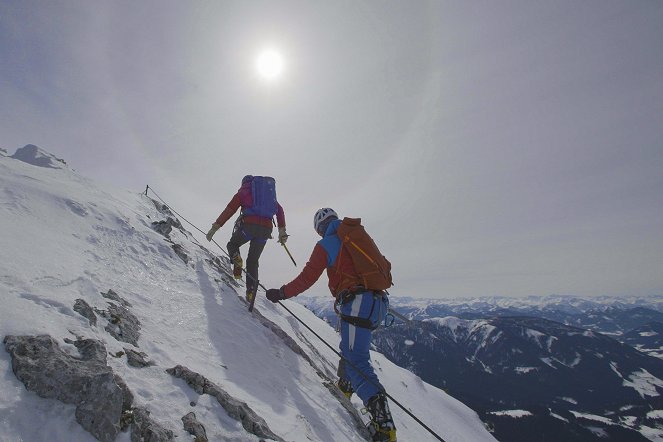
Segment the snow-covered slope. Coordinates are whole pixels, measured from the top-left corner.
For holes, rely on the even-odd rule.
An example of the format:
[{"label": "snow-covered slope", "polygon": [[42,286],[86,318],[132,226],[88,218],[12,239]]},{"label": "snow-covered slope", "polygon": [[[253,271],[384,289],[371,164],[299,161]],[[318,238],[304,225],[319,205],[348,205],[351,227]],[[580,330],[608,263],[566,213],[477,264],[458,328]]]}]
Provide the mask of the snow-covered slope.
[{"label": "snow-covered slope", "polygon": [[[180,442],[194,439],[182,427],[181,418],[192,410],[206,429],[210,440],[257,441],[258,437],[249,433],[208,395],[201,395],[165,371],[179,364],[201,374],[250,407],[264,419],[274,433],[287,441],[326,441],[363,440],[352,417],[324,383],[335,378],[337,356],[278,305],[270,304],[260,292],[254,314],[250,314],[227,273],[226,260],[214,261],[215,255],[200,245],[186,230],[175,228],[164,237],[152,225],[167,220],[167,210],[158,210],[153,201],[141,194],[104,188],[68,169],[62,161],[40,149],[31,147],[11,157],[0,155],[0,336],[49,334],[66,352],[77,356],[76,348],[63,339],[91,338],[103,341],[109,354],[108,364],[126,383],[134,396],[134,405],[148,408],[153,419],[174,432]],[[0,349],[0,441],[91,441],[95,439],[75,421],[75,407],[28,392],[12,371],[11,356]],[[448,442],[494,440],[471,409],[409,372],[394,365],[376,352],[371,357],[389,393]],[[110,301],[100,295],[111,289],[131,304],[130,311],[141,321],[137,348],[110,335],[113,319],[100,316],[95,326],[72,308],[79,298],[101,313]],[[391,404],[401,441],[433,440],[432,436],[398,407]],[[286,300],[285,305],[335,347],[339,339],[334,330],[299,304]],[[127,348],[143,352],[154,365],[143,368],[130,367],[122,354]],[[287,346],[280,330],[295,340]],[[129,441],[129,434],[124,432],[116,440]],[[302,348],[308,360],[292,350]],[[354,398],[355,408],[362,407]]]}]

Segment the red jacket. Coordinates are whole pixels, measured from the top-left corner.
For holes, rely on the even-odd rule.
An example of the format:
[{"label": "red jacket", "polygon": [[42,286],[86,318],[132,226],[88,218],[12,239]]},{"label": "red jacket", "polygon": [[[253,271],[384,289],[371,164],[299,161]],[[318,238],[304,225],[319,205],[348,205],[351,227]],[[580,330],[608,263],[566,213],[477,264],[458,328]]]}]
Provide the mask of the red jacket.
[{"label": "red jacket", "polygon": [[[242,185],[215,222],[215,223],[222,227],[237,211],[240,207],[244,208],[253,206],[253,202],[251,190],[251,183],[249,182]],[[246,216],[244,219],[244,223],[257,224],[268,226],[272,225],[271,219],[257,216]],[[278,227],[285,227],[285,217],[283,209],[277,201],[277,212],[276,214]]]},{"label": "red jacket", "polygon": [[291,282],[283,286],[284,295],[288,298],[296,296],[309,288],[317,281],[324,270],[327,269],[328,282],[328,286],[332,295],[335,296],[342,291],[356,286],[358,277],[348,252],[340,245],[340,241],[335,233],[335,225],[326,235],[325,238],[316,244],[307,263],[298,276]]}]

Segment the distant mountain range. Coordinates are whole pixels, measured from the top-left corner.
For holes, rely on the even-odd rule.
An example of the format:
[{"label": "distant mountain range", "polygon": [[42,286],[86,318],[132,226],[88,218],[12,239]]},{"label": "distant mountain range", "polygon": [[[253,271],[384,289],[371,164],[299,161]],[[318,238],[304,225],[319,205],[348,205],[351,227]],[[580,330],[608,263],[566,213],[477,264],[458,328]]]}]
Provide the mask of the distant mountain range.
[{"label": "distant mountain range", "polygon": [[[525,316],[541,318],[609,335],[655,357],[663,356],[663,333],[657,324],[663,324],[663,296],[659,297],[632,298],[628,297],[597,297],[588,299],[571,296],[532,296],[524,298],[488,297],[468,299],[435,300],[393,296],[389,299],[393,308],[403,315],[413,320],[425,320],[450,316],[462,319],[477,319],[501,316]],[[334,323],[336,316],[329,298],[325,297],[303,297],[301,301],[318,316]]]},{"label": "distant mountain range", "polygon": [[[636,300],[621,298],[582,299],[575,297],[548,297],[520,299],[488,298],[449,302],[392,297],[392,307],[413,321],[408,325],[397,319],[394,325],[375,331],[374,346],[392,361],[417,374],[425,381],[444,389],[473,408],[493,431],[499,441],[636,441],[659,440],[663,435],[663,376],[663,360],[656,357],[661,353],[663,322],[660,299],[654,298]],[[333,324],[336,319],[329,298],[301,300],[313,311]]]}]

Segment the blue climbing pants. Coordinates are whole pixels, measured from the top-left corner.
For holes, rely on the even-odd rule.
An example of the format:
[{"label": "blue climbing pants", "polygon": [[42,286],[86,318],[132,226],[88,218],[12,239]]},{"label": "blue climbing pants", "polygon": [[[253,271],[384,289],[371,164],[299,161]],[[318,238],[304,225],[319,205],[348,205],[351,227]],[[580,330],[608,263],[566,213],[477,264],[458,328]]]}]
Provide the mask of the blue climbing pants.
[{"label": "blue climbing pants", "polygon": [[[375,329],[384,319],[388,310],[388,299],[386,295],[374,294],[371,290],[357,294],[351,299],[340,306],[339,310],[342,316],[349,317],[348,321],[341,317],[340,328],[341,336],[340,349],[342,356],[362,373],[358,373],[356,369],[342,360],[339,365],[339,376],[350,382],[354,390],[365,405],[371,397],[384,390],[370,362],[370,349],[373,329],[351,324],[351,322],[359,322],[366,323],[366,319]],[[358,318],[365,321],[354,321],[350,318]]]}]

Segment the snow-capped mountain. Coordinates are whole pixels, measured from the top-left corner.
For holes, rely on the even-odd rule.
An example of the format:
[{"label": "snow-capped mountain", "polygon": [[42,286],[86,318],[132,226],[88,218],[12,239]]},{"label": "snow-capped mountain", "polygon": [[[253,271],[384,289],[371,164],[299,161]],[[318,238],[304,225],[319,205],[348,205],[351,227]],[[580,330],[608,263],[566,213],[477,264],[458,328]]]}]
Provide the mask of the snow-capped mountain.
[{"label": "snow-capped mountain", "polygon": [[644,434],[663,438],[663,421],[650,416],[651,410],[663,410],[663,361],[646,355],[608,336],[540,318],[500,316],[488,319],[466,320],[451,317],[432,319],[410,325],[397,325],[379,330],[374,341],[377,348],[394,362],[415,372],[428,382],[441,387],[479,411],[484,421],[494,426],[496,437],[501,440],[533,440],[532,428],[558,438],[545,440],[587,441],[592,440],[644,440]]},{"label": "snow-capped mountain", "polygon": [[620,341],[628,344],[634,347],[640,351],[649,355],[663,359],[663,322],[658,321],[656,322],[649,322],[644,325],[636,327],[621,336],[617,337]]},{"label": "snow-capped mountain", "polygon": [[[637,348],[643,352],[659,358],[663,353],[663,335],[651,332],[645,334],[631,333],[636,329],[647,326],[658,328],[657,324],[663,325],[663,297],[655,296],[643,298],[613,297],[602,297],[587,299],[570,296],[562,296],[530,297],[523,299],[500,297],[489,297],[470,299],[453,299],[445,301],[394,296],[391,300],[392,305],[398,312],[411,319],[422,320],[452,316],[464,319],[477,319],[501,316],[525,316],[542,318],[610,335]],[[306,298],[301,302],[321,317],[333,323],[336,315],[326,298]]]},{"label": "snow-capped mountain", "polygon": [[[629,330],[635,326],[651,321],[663,321],[663,296],[637,297],[610,297],[602,296],[586,299],[573,296],[532,296],[524,298],[492,297],[436,299],[404,297],[399,295],[391,298],[392,304],[399,312],[412,319],[420,320],[450,316],[469,319],[497,316],[514,316],[518,315],[542,317],[559,322],[572,321],[569,325],[590,326],[600,320],[608,321],[596,327],[613,328],[616,333],[621,329]],[[305,297],[300,301],[321,317],[329,316],[333,309],[328,305],[326,298],[316,297]],[[632,311],[632,319],[621,313]],[[639,316],[645,312],[649,317]],[[611,321],[616,324],[609,325]]]},{"label": "snow-capped mountain", "polygon": [[[398,319],[393,326],[376,331],[375,348],[393,361],[419,375],[426,381],[446,390],[475,409],[499,440],[563,440],[567,441],[612,440],[663,440],[663,415],[662,382],[663,316],[660,297],[639,298],[605,297],[586,299],[569,296],[530,297],[523,299],[496,297],[445,300],[415,299],[395,295],[390,298],[392,308],[414,321],[408,326]],[[324,298],[303,298],[299,301],[333,325],[337,316]]]},{"label": "snow-capped mountain", "polygon": [[[27,146],[12,156],[0,155],[0,335],[5,343],[0,351],[0,441],[181,440],[215,440],[358,441],[366,438],[358,399],[343,400],[333,385],[338,358],[281,306],[270,303],[260,293],[253,314],[249,313],[221,251],[212,252],[198,243],[165,206],[141,194],[103,187],[69,169],[63,161],[35,146]],[[475,412],[452,397],[374,351],[371,358],[389,394],[447,441],[495,441]],[[432,435],[397,406],[391,405],[400,441],[432,440]],[[287,307],[335,348],[339,338],[333,329],[299,304],[285,300]]]}]

